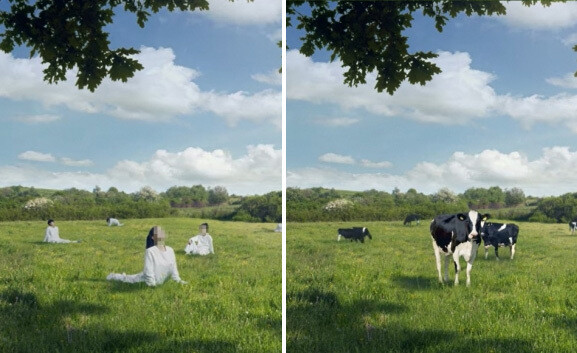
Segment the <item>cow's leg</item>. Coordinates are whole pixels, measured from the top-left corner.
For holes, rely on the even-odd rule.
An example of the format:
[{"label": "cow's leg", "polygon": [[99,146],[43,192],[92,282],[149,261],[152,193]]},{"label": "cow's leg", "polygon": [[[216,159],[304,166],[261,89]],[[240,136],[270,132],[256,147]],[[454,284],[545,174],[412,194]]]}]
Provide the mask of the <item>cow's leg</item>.
[{"label": "cow's leg", "polygon": [[338,234],[337,241],[340,241],[341,237],[341,234]]},{"label": "cow's leg", "polygon": [[488,257],[488,254],[489,250],[488,250],[490,246],[486,246],[484,247],[485,253],[485,259],[489,258]]},{"label": "cow's leg", "polygon": [[475,259],[477,254],[478,244],[474,242],[471,246],[471,252],[465,256],[465,260],[467,261],[466,278],[467,276],[466,282],[466,286],[469,287],[470,285],[470,275],[473,265],[473,263]]},{"label": "cow's leg", "polygon": [[444,262],[445,260],[444,267],[444,280],[445,282],[449,282],[449,256],[446,256],[445,254]]},{"label": "cow's leg", "polygon": [[499,262],[500,259],[498,255],[498,251],[499,247],[498,244],[496,247],[495,245],[495,250],[496,260],[498,260]]},{"label": "cow's leg", "polygon": [[511,261],[514,257],[515,251],[515,245],[517,244],[512,244],[511,247]]},{"label": "cow's leg", "polygon": [[466,286],[469,287],[470,285],[470,275],[472,268],[472,262],[467,262],[466,277]]},{"label": "cow's leg", "polygon": [[454,284],[457,285],[459,284],[459,274],[461,269],[460,266],[459,259],[459,255],[455,253],[453,255],[453,261],[455,268],[455,279]]},{"label": "cow's leg", "polygon": [[436,244],[434,240],[433,239],[433,244],[434,252],[436,260],[436,265],[438,273],[438,278],[440,283],[444,283],[443,280],[441,264],[441,255],[439,247]]}]

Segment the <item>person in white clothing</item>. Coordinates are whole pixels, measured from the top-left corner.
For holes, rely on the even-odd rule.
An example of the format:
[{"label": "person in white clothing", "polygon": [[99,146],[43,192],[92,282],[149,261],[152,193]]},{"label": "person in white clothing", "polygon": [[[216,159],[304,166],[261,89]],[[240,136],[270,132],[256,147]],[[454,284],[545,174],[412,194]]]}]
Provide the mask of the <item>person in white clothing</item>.
[{"label": "person in white clothing", "polygon": [[114,281],[119,281],[129,283],[145,282],[149,286],[155,286],[164,283],[169,277],[176,282],[183,284],[187,283],[180,278],[176,263],[174,251],[171,247],[165,245],[165,240],[166,236],[164,232],[158,225],[151,229],[154,246],[149,247],[145,250],[144,267],[143,271],[139,273],[131,275],[116,273],[111,273],[107,276],[107,280]]},{"label": "person in white clothing", "polygon": [[121,226],[124,225],[120,223],[118,219],[112,218],[108,217],[110,218],[107,218],[107,222],[108,226]]},{"label": "person in white clothing", "polygon": [[48,227],[46,229],[44,240],[44,242],[51,243],[77,243],[81,242],[80,240],[74,241],[69,240],[65,239],[61,239],[59,236],[59,231],[58,227],[54,225],[54,220],[50,219],[49,219],[47,223],[48,223]]},{"label": "person in white clothing", "polygon": [[214,254],[213,242],[212,238],[208,232],[208,223],[202,223],[199,228],[200,234],[190,238],[185,249],[185,254],[196,255],[203,255]]}]

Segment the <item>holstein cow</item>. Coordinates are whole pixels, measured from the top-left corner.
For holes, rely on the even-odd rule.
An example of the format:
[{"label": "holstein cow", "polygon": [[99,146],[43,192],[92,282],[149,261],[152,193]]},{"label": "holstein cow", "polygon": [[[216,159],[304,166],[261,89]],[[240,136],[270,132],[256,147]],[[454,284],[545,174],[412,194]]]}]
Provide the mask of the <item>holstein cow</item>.
[{"label": "holstein cow", "polygon": [[491,223],[487,223],[482,226],[481,234],[484,243],[485,253],[485,260],[488,256],[488,250],[491,246],[495,247],[495,251],[496,259],[499,260],[498,251],[499,247],[507,246],[510,247],[511,255],[511,259],[513,259],[515,252],[515,247],[517,240],[519,231],[519,227],[514,224]]},{"label": "holstein cow", "polygon": [[340,241],[341,237],[341,236],[352,241],[359,241],[364,244],[364,237],[367,236],[371,239],[372,239],[372,237],[367,227],[354,227],[352,228],[342,229],[338,229],[338,235],[337,240]]},{"label": "holstein cow", "polygon": [[410,214],[406,216],[406,217],[403,224],[406,225],[412,225],[412,222],[415,221],[418,226],[420,222],[420,216],[417,214]]},{"label": "holstein cow", "polygon": [[[481,222],[489,218],[489,214],[482,215],[475,211],[469,211],[468,213],[464,213],[445,215],[440,215],[434,218],[430,225],[430,230],[432,237],[432,242],[435,254],[439,280],[441,283],[449,281],[448,268],[448,257],[452,255],[455,268],[455,285],[459,285],[459,274],[461,267],[459,262],[461,255],[467,263],[466,276],[467,274],[466,285],[470,286],[470,274],[472,267],[481,239],[479,233],[482,226]],[[441,265],[441,256],[445,255],[445,271],[443,279]]]},{"label": "holstein cow", "polygon": [[571,232],[571,234],[574,234],[577,229],[577,219],[575,219],[569,222],[569,228]]}]

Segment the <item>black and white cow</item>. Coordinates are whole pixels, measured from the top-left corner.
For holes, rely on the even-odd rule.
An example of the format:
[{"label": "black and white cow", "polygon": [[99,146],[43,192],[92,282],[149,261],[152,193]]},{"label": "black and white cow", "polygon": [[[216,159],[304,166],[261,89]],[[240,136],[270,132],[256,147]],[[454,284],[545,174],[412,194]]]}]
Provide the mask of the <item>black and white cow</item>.
[{"label": "black and white cow", "polygon": [[492,245],[495,249],[496,260],[499,260],[498,252],[498,248],[506,246],[510,247],[511,259],[514,259],[515,249],[515,244],[516,246],[519,231],[519,227],[514,224],[490,223],[486,223],[482,228],[481,233],[484,244],[485,252],[485,260],[488,256],[488,250]]},{"label": "black and white cow", "polygon": [[367,236],[371,239],[372,239],[372,237],[367,227],[353,227],[353,228],[349,228],[345,229],[344,228],[338,229],[338,235],[337,240],[340,241],[341,237],[341,236],[352,241],[359,241],[364,244],[364,237]]},{"label": "black and white cow", "polygon": [[412,225],[412,222],[416,221],[416,224],[419,225],[420,221],[420,216],[417,214],[411,214],[407,215],[404,221],[403,225]]},{"label": "black and white cow", "polygon": [[[430,230],[432,237],[432,242],[435,254],[439,279],[440,283],[449,282],[448,267],[449,256],[452,256],[455,267],[455,285],[459,285],[459,273],[461,269],[459,262],[461,255],[467,263],[466,276],[467,274],[466,285],[470,286],[470,274],[477,252],[481,240],[480,231],[482,226],[482,222],[489,218],[488,214],[482,215],[477,212],[472,210],[467,213],[440,215],[434,218],[430,225]],[[441,255],[445,256],[445,271],[443,279],[441,264]]]},{"label": "black and white cow", "polygon": [[571,234],[574,234],[577,229],[577,219],[575,219],[569,222],[569,228],[571,232]]}]

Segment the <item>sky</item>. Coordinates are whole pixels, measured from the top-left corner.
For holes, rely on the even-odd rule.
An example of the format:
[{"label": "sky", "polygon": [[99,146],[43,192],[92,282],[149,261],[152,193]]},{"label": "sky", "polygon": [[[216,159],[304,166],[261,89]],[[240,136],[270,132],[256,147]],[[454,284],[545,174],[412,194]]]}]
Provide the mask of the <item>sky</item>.
[{"label": "sky", "polygon": [[150,17],[144,29],[139,27],[133,14],[118,11],[113,24],[109,26],[111,48],[133,47],[141,51],[136,57],[145,67],[126,83],[107,80],[93,93],[74,87],[75,73],[69,72],[67,81],[50,85],[42,80],[43,65],[38,57],[30,58],[29,51],[20,48],[9,54],[0,51],[0,150],[0,187],[17,185],[56,189],[78,188],[91,191],[97,186],[105,191],[112,187],[131,193],[148,186],[160,193],[173,186],[224,186],[230,194],[253,195],[282,190],[282,105],[281,78],[282,52],[277,43],[282,37],[282,5],[280,1],[261,0],[247,1],[210,0],[210,11],[174,12],[163,11]]},{"label": "sky", "polygon": [[498,186],[505,190],[521,188],[527,196],[555,196],[577,191],[577,80],[573,75],[577,70],[577,53],[571,49],[577,42],[577,3],[554,4],[548,8],[538,5],[529,8],[515,1],[506,4],[506,16],[460,16],[449,20],[442,33],[437,32],[432,20],[416,12],[412,28],[404,33],[409,37],[409,51],[433,51],[439,55],[434,61],[443,71],[425,86],[403,83],[393,96],[374,90],[375,74],[369,74],[366,85],[351,88],[343,83],[341,64],[338,59],[331,63],[326,52],[319,52],[309,58],[299,53],[301,32],[294,27],[287,28],[286,81],[286,152],[286,186],[299,188],[320,187],[360,191],[373,189],[390,192],[397,188],[404,192],[411,188],[426,194],[433,194],[445,187],[459,194],[470,188],[486,188]]}]

